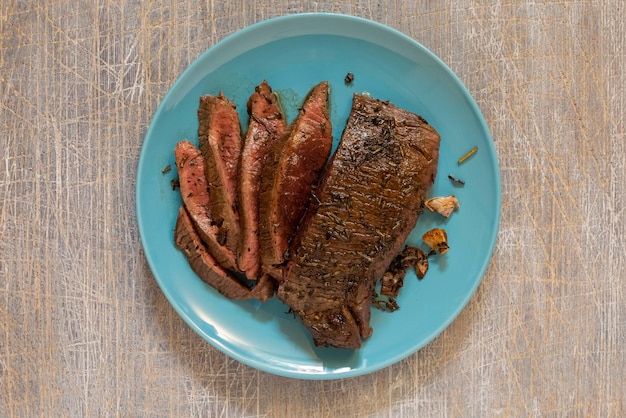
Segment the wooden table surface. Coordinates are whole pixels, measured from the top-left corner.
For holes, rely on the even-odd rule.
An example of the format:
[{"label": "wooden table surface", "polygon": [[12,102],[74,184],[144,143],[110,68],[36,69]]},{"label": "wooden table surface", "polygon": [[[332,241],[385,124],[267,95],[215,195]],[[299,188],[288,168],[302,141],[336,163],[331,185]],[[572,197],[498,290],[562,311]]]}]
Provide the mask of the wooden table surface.
[{"label": "wooden table surface", "polygon": [[[0,16],[0,416],[155,416],[272,417],[557,416],[626,417],[626,54],[626,6],[621,0],[533,1],[327,0],[167,1],[2,0]],[[494,138],[502,177],[502,218],[494,255],[482,284],[460,316],[428,346],[399,363],[370,375],[335,381],[302,381],[275,376],[247,367],[221,353],[196,335],[170,307],[153,277],[142,251],[135,213],[135,175],[142,142],[154,111],[179,74],[201,53],[226,36],[252,23],[279,15],[322,10],[355,15],[381,22],[408,34],[438,55],[464,82],[481,109]]]}]

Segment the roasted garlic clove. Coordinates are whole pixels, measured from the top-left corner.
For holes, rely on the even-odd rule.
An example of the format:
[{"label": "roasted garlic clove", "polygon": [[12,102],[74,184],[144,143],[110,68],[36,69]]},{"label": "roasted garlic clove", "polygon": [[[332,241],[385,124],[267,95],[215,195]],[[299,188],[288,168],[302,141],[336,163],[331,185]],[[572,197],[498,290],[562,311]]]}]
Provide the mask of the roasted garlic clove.
[{"label": "roasted garlic clove", "polygon": [[389,271],[385,272],[381,280],[381,294],[386,296],[397,297],[400,290],[403,286],[405,274],[405,270],[401,270],[393,271],[387,270]]},{"label": "roasted garlic clove", "polygon": [[429,267],[428,256],[420,249],[416,247],[407,246],[400,254],[401,259],[400,262],[403,268],[405,269],[410,267],[414,267],[418,279],[423,279]]},{"label": "roasted garlic clove", "polygon": [[447,234],[445,230],[440,228],[434,228],[426,232],[422,237],[423,241],[430,247],[434,250],[441,254],[446,253],[449,249]]},{"label": "roasted garlic clove", "polygon": [[448,218],[454,209],[461,208],[457,199],[454,195],[449,195],[451,196],[436,197],[429,199],[424,202],[425,207],[432,212],[437,212],[443,216]]},{"label": "roasted garlic clove", "polygon": [[406,246],[404,250],[400,253],[400,257],[399,261],[402,267],[406,269],[407,268],[412,267],[420,260],[427,257],[422,250],[416,247]]}]

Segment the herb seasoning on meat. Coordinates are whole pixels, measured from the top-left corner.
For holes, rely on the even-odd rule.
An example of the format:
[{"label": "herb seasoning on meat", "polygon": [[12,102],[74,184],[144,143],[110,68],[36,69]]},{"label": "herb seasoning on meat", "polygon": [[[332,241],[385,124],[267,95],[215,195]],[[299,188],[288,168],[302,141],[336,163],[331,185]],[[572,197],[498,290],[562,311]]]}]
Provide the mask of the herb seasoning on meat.
[{"label": "herb seasoning on meat", "polygon": [[[370,337],[372,330],[369,324],[372,295],[375,285],[399,251],[416,223],[420,210],[436,175],[439,151],[439,134],[422,118],[388,102],[357,94],[353,100],[353,106],[337,150],[327,165],[315,194],[318,201],[311,205],[300,226],[295,242],[296,250],[279,281],[277,296],[291,308],[309,330],[316,345],[358,349],[362,338]],[[340,325],[331,319],[338,315],[344,318]],[[301,292],[305,292],[305,298],[297,297]],[[309,298],[308,291],[316,289]]]}]

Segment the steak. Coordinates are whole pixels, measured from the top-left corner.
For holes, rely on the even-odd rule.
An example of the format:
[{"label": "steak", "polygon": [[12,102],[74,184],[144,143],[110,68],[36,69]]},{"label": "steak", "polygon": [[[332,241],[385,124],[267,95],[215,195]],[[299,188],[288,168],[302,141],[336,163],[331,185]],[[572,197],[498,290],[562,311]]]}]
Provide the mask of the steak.
[{"label": "steak", "polygon": [[301,109],[295,120],[289,125],[281,138],[275,142],[263,171],[260,199],[259,220],[259,242],[261,250],[262,267],[267,272],[275,273],[273,266],[283,264],[290,242],[311,199],[312,192],[319,179],[319,175],[327,160],[332,147],[332,128],[328,109],[329,87],[327,82],[321,82],[311,90],[305,99]]},{"label": "steak", "polygon": [[250,117],[248,129],[244,140],[239,167],[239,208],[241,232],[238,253],[238,267],[250,279],[256,279],[259,274],[261,262],[259,244],[259,201],[262,171],[269,151],[274,142],[278,140],[287,126],[278,103],[278,99],[266,81],[263,81],[255,90],[247,102],[247,110]]},{"label": "steak", "polygon": [[207,250],[195,229],[190,216],[185,207],[181,205],[176,223],[174,235],[175,242],[187,258],[192,270],[205,282],[227,298],[234,299],[245,299],[256,298],[263,302],[274,295],[274,284],[270,276],[263,276],[252,290],[248,287],[229,271],[223,268]]},{"label": "steak", "polygon": [[424,201],[436,175],[439,152],[440,135],[423,118],[389,103],[362,95],[354,95],[352,108],[338,148],[325,169],[314,199],[308,209],[294,243],[296,249],[281,276],[277,295],[302,321],[311,332],[315,345],[354,349],[360,347],[361,339],[371,336],[370,307],[375,284],[398,253],[416,223]]},{"label": "steak", "polygon": [[228,248],[224,246],[226,236],[220,225],[215,221],[212,213],[210,196],[204,170],[204,159],[199,149],[189,141],[185,140],[178,143],[175,148],[175,160],[178,171],[180,191],[184,205],[202,241],[206,246],[213,257],[223,268],[232,268],[236,265],[234,253]]},{"label": "steak", "polygon": [[205,95],[201,97],[198,112],[199,125],[198,132],[200,149],[204,157],[204,165],[205,175],[208,182],[213,216],[213,220],[221,226],[225,239],[225,245],[231,252],[236,253],[239,241],[239,218],[237,208],[237,180],[239,159],[241,150],[241,131],[238,114],[235,105],[220,92],[218,96]]}]

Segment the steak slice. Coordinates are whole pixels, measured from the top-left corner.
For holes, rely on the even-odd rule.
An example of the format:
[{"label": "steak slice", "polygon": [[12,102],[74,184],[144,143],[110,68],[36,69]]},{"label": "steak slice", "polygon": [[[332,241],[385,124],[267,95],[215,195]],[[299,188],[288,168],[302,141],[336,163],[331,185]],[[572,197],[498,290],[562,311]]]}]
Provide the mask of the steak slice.
[{"label": "steak slice", "polygon": [[260,200],[259,237],[261,252],[262,267],[267,272],[274,272],[273,266],[283,264],[290,242],[311,199],[312,191],[319,179],[319,175],[327,160],[332,147],[332,128],[328,109],[329,87],[327,82],[321,82],[308,94],[296,119],[290,124],[281,138],[275,142],[263,171]]},{"label": "steak slice", "polygon": [[316,345],[346,348],[360,348],[362,338],[368,338],[372,332],[369,322],[372,294],[376,283],[399,251],[416,223],[424,200],[435,179],[439,153],[439,134],[422,118],[390,103],[361,95],[355,95],[351,112],[337,150],[325,170],[313,201],[304,219],[295,241],[297,249],[286,267],[277,292],[278,297],[289,306],[311,332]]},{"label": "steak slice", "polygon": [[175,148],[175,160],[178,171],[181,196],[186,209],[202,241],[206,246],[213,257],[222,267],[228,269],[236,266],[234,253],[228,248],[224,246],[226,235],[219,224],[215,220],[212,213],[210,196],[204,170],[204,159],[199,149],[189,141],[185,140],[178,143]]},{"label": "steak slice", "polygon": [[262,171],[269,151],[274,142],[278,140],[284,131],[286,124],[276,96],[267,82],[263,81],[255,90],[247,102],[247,110],[250,117],[248,129],[244,139],[239,168],[239,208],[241,232],[238,253],[238,267],[250,279],[256,279],[260,273],[259,224],[259,200]]},{"label": "steak slice", "polygon": [[204,166],[206,178],[208,183],[214,221],[221,225],[225,238],[225,245],[231,252],[236,253],[239,240],[239,219],[237,209],[237,185],[238,165],[241,149],[241,131],[238,114],[235,105],[220,92],[218,96],[205,95],[201,97],[198,112],[199,125],[198,132],[200,149],[204,157]]},{"label": "steak slice", "polygon": [[211,286],[224,296],[231,299],[245,299],[256,298],[263,302],[274,295],[274,284],[271,278],[265,276],[260,279],[252,290],[250,289],[229,271],[222,268],[205,247],[195,229],[189,214],[183,205],[181,205],[175,227],[174,238],[176,244],[186,256],[192,269],[203,281]]}]

